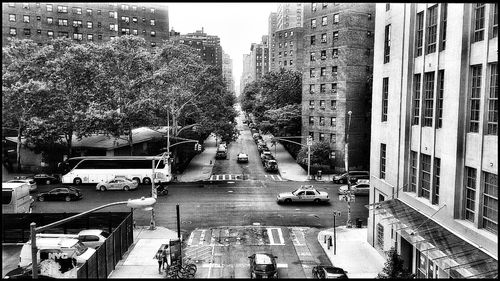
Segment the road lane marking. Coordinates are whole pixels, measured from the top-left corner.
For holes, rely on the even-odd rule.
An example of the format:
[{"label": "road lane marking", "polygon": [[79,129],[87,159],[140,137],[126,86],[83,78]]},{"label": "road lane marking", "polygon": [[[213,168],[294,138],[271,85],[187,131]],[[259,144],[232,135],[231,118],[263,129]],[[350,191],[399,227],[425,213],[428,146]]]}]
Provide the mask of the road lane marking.
[{"label": "road lane marking", "polygon": [[204,229],[201,234],[200,237],[199,245],[203,245],[205,234],[206,230]]},{"label": "road lane marking", "polygon": [[188,240],[187,244],[188,246],[192,245],[192,244],[194,237],[194,231],[192,232],[191,233]]},{"label": "road lane marking", "polygon": [[[281,228],[267,228],[267,231],[270,242],[270,245],[285,245],[282,233]],[[275,231],[278,235],[279,242],[277,244],[274,238],[273,230],[275,230]]]}]

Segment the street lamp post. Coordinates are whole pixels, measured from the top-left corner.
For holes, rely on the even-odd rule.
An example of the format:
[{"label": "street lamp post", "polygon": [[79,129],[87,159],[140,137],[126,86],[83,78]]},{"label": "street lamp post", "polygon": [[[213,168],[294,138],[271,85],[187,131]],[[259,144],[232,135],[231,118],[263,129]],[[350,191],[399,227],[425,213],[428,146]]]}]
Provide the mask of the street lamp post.
[{"label": "street lamp post", "polygon": [[36,223],[32,222],[30,225],[31,251],[32,253],[32,279],[38,279],[38,266],[37,253],[38,251],[36,243],[36,234],[43,231],[73,220],[83,216],[101,209],[113,206],[120,205],[126,205],[129,207],[134,209],[139,208],[145,210],[149,210],[156,203],[156,199],[149,197],[147,198],[143,197],[140,199],[130,199],[127,201],[116,202],[103,205],[82,213],[77,214],[73,216],[57,221],[44,226],[36,227]]},{"label": "street lamp post", "polygon": [[349,172],[348,153],[348,149],[349,133],[351,118],[352,111],[348,111],[348,116],[349,114],[348,120],[348,124],[346,133],[345,154],[345,166],[347,174],[347,184],[348,188],[347,191],[347,195],[348,215],[346,225],[347,229],[352,227],[351,214],[351,208],[350,204],[352,196],[354,196],[351,189],[351,185]]},{"label": "street lamp post", "polygon": [[306,136],[298,136],[296,137],[273,137],[272,140],[279,140],[288,142],[296,144],[302,146],[302,147],[307,146],[308,150],[308,172],[307,179],[310,180],[310,148],[312,144],[313,140],[311,136],[307,136],[306,141],[306,145],[296,142],[288,140],[288,138],[303,138]]}]

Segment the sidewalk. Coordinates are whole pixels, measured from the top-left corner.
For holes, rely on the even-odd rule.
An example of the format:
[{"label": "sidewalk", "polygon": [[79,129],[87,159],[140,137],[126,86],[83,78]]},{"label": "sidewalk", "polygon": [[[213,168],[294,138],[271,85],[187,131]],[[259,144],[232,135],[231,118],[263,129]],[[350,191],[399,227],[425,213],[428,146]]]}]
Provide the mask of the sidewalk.
[{"label": "sidewalk", "polygon": [[[367,241],[367,228],[347,228],[344,226],[340,226],[336,228],[336,255],[334,255],[334,250],[332,245],[328,250],[328,238],[331,236],[333,240],[333,228],[321,231],[318,234],[318,241],[321,245],[329,258],[333,266],[340,267],[347,271],[348,278],[367,278],[371,279],[376,277],[382,270],[384,266],[385,260]],[[326,234],[327,243],[324,243],[325,236]]]},{"label": "sidewalk", "polygon": [[157,226],[155,230],[150,230],[145,226],[143,227],[139,227],[133,230],[134,242],[130,249],[125,253],[123,258],[118,263],[115,268],[108,277],[109,278],[166,278],[164,272],[161,274],[158,273],[158,263],[154,256],[162,244],[168,244],[171,239],[177,238],[177,232],[173,231],[161,226]]},{"label": "sidewalk", "polygon": [[182,174],[178,175],[178,182],[193,182],[207,180],[210,178],[214,164],[215,164],[214,156],[216,153],[216,138],[212,134],[203,142],[204,149],[201,153],[195,156],[190,162]]}]

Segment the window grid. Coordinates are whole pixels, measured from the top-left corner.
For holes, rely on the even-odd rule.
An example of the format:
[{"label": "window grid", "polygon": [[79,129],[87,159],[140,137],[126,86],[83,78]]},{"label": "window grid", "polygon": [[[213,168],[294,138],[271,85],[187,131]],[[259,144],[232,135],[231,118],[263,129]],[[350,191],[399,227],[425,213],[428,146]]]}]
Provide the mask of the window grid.
[{"label": "window grid", "polygon": [[445,50],[446,46],[446,42],[447,16],[447,7],[448,3],[442,3],[441,6],[441,13],[440,38],[441,36],[440,45],[440,51],[441,51]]},{"label": "window grid", "polygon": [[422,126],[432,126],[433,114],[433,110],[434,88],[434,72],[429,72],[424,74],[424,82],[425,88],[424,86],[423,107],[423,115]]},{"label": "window grid", "polygon": [[484,38],[484,32],[485,12],[485,4],[483,3],[476,3],[475,11],[474,24],[474,42],[482,41]]},{"label": "window grid", "polygon": [[487,135],[498,135],[498,72],[497,63],[493,63],[495,64],[490,64],[490,85],[488,101],[488,112]]},{"label": "window grid", "polygon": [[497,37],[498,35],[498,8],[497,3],[494,4],[493,15],[493,22],[492,33],[492,37]]},{"label": "window grid", "polygon": [[420,183],[419,196],[422,197],[429,199],[430,195],[431,181],[431,159],[430,155],[421,154],[421,172],[420,177],[421,175]]},{"label": "window grid", "polygon": [[438,73],[438,83],[437,96],[436,105],[437,109],[436,116],[436,127],[441,129],[442,125],[443,105],[444,93],[444,70],[439,70]]},{"label": "window grid", "polygon": [[474,222],[475,206],[476,183],[476,169],[468,167],[466,167],[466,175],[465,196],[466,200],[465,201],[465,219]]},{"label": "window grid", "polygon": [[412,121],[412,125],[417,125],[419,124],[420,104],[420,94],[421,78],[421,74],[415,74],[414,78],[414,82],[413,103],[413,113],[412,111],[413,116]]},{"label": "window grid", "polygon": [[380,154],[380,177],[381,179],[385,179],[386,169],[386,144],[381,143]]},{"label": "window grid", "polygon": [[384,227],[379,222],[377,225],[377,246],[381,249],[383,249],[384,245],[384,236],[383,238],[384,232]]},{"label": "window grid", "polygon": [[423,43],[423,22],[424,14],[425,13],[421,12],[417,14],[417,25],[416,44],[416,57],[422,55]]},{"label": "window grid", "polygon": [[426,54],[432,53],[436,51],[436,46],[437,24],[437,4],[428,9],[427,14],[427,26],[426,47]]},{"label": "window grid", "polygon": [[411,151],[410,154],[410,182],[408,192],[416,192],[417,180],[417,152],[413,151]]},{"label": "window grid", "polygon": [[498,235],[498,176],[494,174],[486,172],[483,172],[484,178],[483,208],[482,221],[482,227],[491,232]]},{"label": "window grid", "polygon": [[440,158],[435,157],[434,160],[434,181],[433,188],[434,188],[432,196],[432,204],[437,205],[439,205],[439,198],[440,178],[440,169],[441,163]]},{"label": "window grid", "polygon": [[389,79],[390,78],[387,77],[383,78],[383,84],[382,103],[382,110],[381,121],[383,122],[387,121],[388,109],[388,95]]},{"label": "window grid", "polygon": [[390,50],[391,30],[391,26],[390,24],[385,26],[385,30],[384,49],[384,63],[386,63],[390,61]]},{"label": "window grid", "polygon": [[472,67],[472,81],[471,85],[470,104],[470,113],[469,128],[469,132],[473,132],[478,133],[479,131],[480,109],[480,99],[481,83],[481,79],[482,65],[476,65]]}]

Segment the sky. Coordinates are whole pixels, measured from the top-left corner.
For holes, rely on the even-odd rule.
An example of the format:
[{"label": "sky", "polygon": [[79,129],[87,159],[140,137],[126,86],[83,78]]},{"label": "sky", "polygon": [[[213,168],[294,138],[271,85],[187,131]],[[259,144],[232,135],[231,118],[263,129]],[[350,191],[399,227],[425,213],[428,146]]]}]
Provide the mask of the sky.
[{"label": "sky", "polygon": [[233,77],[235,81],[236,94],[239,92],[239,85],[240,77],[242,72],[243,54],[250,54],[251,43],[260,43],[263,35],[268,35],[268,18],[271,12],[276,12],[279,4],[262,2],[250,3],[219,3],[215,2],[211,3],[190,3],[186,2],[182,3],[169,3],[164,4],[168,7],[170,29],[173,29],[181,34],[191,33],[201,29],[203,27],[205,34],[219,36],[222,48],[231,57],[233,64]]}]

